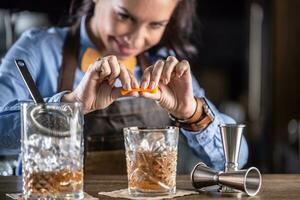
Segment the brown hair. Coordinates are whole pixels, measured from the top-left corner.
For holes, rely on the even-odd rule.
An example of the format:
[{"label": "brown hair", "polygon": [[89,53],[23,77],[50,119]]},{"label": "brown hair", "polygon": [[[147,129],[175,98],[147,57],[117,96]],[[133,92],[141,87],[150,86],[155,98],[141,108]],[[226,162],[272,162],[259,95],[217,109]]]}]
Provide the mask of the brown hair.
[{"label": "brown hair", "polygon": [[[167,47],[175,51],[175,52],[180,59],[185,58],[189,58],[196,54],[197,50],[191,41],[193,35],[192,34],[196,25],[199,23],[196,16],[196,0],[179,0],[177,7],[176,7],[171,19],[159,44],[148,51],[155,51],[161,47]],[[69,22],[72,23],[78,22],[83,15],[93,15],[95,5],[93,0],[72,0],[70,10],[70,17]]]}]

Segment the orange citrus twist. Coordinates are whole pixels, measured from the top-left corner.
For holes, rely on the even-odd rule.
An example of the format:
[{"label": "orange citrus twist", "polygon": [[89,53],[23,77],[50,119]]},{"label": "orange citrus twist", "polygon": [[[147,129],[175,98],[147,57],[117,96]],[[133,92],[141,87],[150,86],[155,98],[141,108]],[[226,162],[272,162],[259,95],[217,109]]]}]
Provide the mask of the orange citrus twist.
[{"label": "orange citrus twist", "polygon": [[143,92],[156,93],[158,91],[158,87],[156,87],[152,89],[145,88],[147,89],[137,88],[135,88],[130,90],[126,90],[122,88],[121,91],[121,95],[123,95],[123,96],[131,92]]}]

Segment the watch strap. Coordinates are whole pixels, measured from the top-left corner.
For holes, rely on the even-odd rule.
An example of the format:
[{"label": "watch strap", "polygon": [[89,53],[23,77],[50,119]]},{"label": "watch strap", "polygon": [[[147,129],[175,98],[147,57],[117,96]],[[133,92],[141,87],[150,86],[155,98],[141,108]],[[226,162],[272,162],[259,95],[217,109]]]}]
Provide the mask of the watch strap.
[{"label": "watch strap", "polygon": [[178,119],[175,117],[171,115],[169,115],[172,120],[175,121],[176,126],[191,131],[198,132],[203,130],[213,121],[215,116],[211,109],[210,108],[205,98],[199,97],[195,97],[197,103],[196,107],[195,112],[190,118],[184,120],[180,119]]}]

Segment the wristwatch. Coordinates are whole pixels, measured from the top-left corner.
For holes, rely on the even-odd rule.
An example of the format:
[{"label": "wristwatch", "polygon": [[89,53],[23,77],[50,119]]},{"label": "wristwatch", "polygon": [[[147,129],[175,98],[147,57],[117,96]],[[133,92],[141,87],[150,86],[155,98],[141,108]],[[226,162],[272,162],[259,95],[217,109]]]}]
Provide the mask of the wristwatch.
[{"label": "wristwatch", "polygon": [[210,108],[205,98],[201,97],[195,97],[196,103],[196,108],[194,113],[190,118],[186,119],[179,119],[169,114],[170,119],[172,119],[175,123],[177,127],[185,129],[191,131],[198,132],[203,130],[214,120],[215,116],[213,112]]}]

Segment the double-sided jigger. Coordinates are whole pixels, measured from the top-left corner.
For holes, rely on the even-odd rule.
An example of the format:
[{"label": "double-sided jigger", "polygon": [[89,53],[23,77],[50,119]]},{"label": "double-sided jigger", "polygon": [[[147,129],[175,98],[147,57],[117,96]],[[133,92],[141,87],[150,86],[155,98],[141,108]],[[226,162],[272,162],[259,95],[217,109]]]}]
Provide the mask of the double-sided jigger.
[{"label": "double-sided jigger", "polygon": [[[225,159],[225,172],[236,171],[238,170],[238,161],[242,136],[245,125],[241,124],[220,124],[219,126],[221,134],[223,146],[224,155]],[[227,187],[223,185],[224,186],[221,186],[220,190],[225,193],[228,193],[239,192],[229,187]]]},{"label": "double-sided jigger", "polygon": [[211,169],[201,162],[196,165],[193,170],[191,174],[192,183],[195,188],[199,189],[215,185],[220,185],[221,187],[220,192],[225,193],[229,193],[242,191],[251,196],[256,195],[259,191],[261,187],[262,178],[260,173],[258,169],[254,167],[248,168],[250,169],[238,170],[238,162],[240,147],[242,136],[243,130],[246,125],[240,124],[219,124],[222,140],[225,159],[225,172],[220,171],[216,171]]},{"label": "double-sided jigger", "polygon": [[248,169],[228,172],[219,172],[207,167],[204,163],[200,162],[195,167],[192,172],[191,177],[194,188],[201,189],[209,186],[218,185],[226,186],[245,192],[247,195],[252,196],[256,195],[259,191],[261,187],[261,175],[258,169],[254,167]]}]

